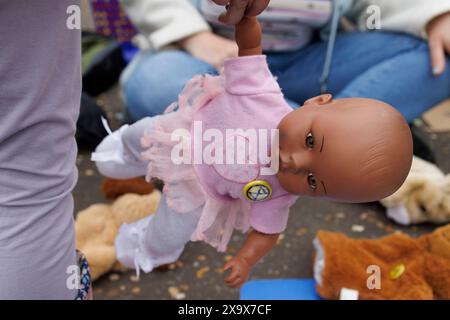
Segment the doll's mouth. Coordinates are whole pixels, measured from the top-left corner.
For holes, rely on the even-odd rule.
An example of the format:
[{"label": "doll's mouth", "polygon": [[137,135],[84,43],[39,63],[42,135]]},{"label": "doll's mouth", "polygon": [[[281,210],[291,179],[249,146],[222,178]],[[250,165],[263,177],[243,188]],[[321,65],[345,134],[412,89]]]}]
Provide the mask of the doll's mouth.
[{"label": "doll's mouth", "polygon": [[281,172],[284,172],[288,170],[288,165],[284,162],[282,160],[280,155],[279,160],[279,168]]},{"label": "doll's mouth", "polygon": [[279,162],[280,163],[280,167],[279,170],[284,173],[288,172],[291,173],[296,173],[298,170],[295,168],[291,168],[290,164],[282,161],[281,156]]},{"label": "doll's mouth", "polygon": [[279,171],[283,173],[298,174],[299,174],[304,170],[297,168],[290,163],[286,163],[281,160],[281,157],[279,161],[280,166],[279,167]]}]

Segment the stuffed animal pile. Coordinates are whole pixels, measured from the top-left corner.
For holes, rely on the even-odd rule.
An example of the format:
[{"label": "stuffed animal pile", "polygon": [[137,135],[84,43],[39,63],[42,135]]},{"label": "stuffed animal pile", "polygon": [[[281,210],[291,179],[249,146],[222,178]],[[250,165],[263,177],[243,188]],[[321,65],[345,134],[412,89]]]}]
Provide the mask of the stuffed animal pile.
[{"label": "stuffed animal pile", "polygon": [[[319,231],[314,241],[315,253],[314,272],[319,295],[327,299],[339,299],[343,288],[357,293],[359,299],[450,299],[450,224],[435,230],[433,233],[415,239],[403,234],[393,234],[379,239],[361,240],[352,239],[343,234],[324,231]],[[116,260],[114,241],[121,224],[134,222],[155,212],[160,201],[161,193],[142,179],[119,180],[107,179],[102,186],[102,191],[107,198],[115,200],[112,204],[95,204],[80,212],[76,220],[76,247],[85,254],[89,262],[93,280],[112,270],[124,270]],[[411,171],[402,187],[393,195],[381,201],[387,209],[387,215],[398,223],[406,225],[424,222],[443,223],[450,223],[450,175],[445,175],[435,165],[415,157]]]},{"label": "stuffed animal pile", "polygon": [[404,234],[393,234],[377,239],[352,239],[343,234],[325,231],[319,231],[314,241],[315,253],[314,272],[318,294],[325,299],[339,299],[343,290],[356,292],[357,299],[450,299],[450,224],[435,230],[432,234],[423,235],[416,239],[410,237]]}]

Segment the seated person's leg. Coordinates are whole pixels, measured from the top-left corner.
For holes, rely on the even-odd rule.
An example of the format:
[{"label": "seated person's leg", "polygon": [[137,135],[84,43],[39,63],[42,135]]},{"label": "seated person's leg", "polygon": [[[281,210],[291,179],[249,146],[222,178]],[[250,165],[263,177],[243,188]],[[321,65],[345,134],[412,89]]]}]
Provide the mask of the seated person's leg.
[{"label": "seated person's leg", "polygon": [[412,121],[426,111],[440,102],[450,97],[450,58],[447,58],[447,65],[446,69],[442,75],[437,77],[433,76],[430,61],[428,45],[424,42],[420,41],[413,49],[405,51],[378,64],[373,66],[352,81],[340,92],[336,96],[337,98],[354,97],[361,97],[372,98],[384,101],[392,105],[400,111],[409,123]]},{"label": "seated person's leg", "polygon": [[[373,67],[393,58],[408,52],[416,52],[417,56],[422,55],[421,63],[428,59],[428,53],[425,41],[406,34],[381,32],[356,32],[339,35],[336,40],[331,69],[328,82],[328,92],[338,96],[351,82]],[[307,99],[320,93],[320,86],[319,81],[323,68],[327,41],[315,42],[296,52],[287,54],[285,53],[269,55],[269,61],[272,70],[277,77],[281,87],[288,98],[301,104]],[[422,69],[431,77],[431,68],[429,63],[423,63]],[[404,70],[392,70],[392,77]],[[445,78],[439,80],[445,85]],[[279,63],[280,58],[284,60],[283,64]],[[384,88],[389,89],[389,84]],[[377,98],[383,100],[382,96]]]},{"label": "seated person's leg", "polygon": [[138,120],[144,117],[162,114],[167,107],[173,102],[177,100],[179,94],[187,82],[194,76],[200,74],[217,74],[216,69],[207,63],[202,61],[183,51],[179,50],[171,50],[154,53],[142,53],[137,64],[134,65],[132,70],[123,84],[123,95],[130,114],[134,120]]}]

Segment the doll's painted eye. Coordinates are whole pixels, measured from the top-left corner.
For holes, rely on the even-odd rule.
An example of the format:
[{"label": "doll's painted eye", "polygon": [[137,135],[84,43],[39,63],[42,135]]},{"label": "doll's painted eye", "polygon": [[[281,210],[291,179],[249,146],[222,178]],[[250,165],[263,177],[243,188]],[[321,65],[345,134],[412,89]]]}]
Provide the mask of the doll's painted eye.
[{"label": "doll's painted eye", "polygon": [[312,190],[313,191],[315,191],[317,188],[317,181],[315,177],[312,173],[309,173],[307,177],[308,184]]},{"label": "doll's painted eye", "polygon": [[309,149],[313,149],[314,147],[314,138],[311,132],[306,136],[305,143],[306,147]]}]

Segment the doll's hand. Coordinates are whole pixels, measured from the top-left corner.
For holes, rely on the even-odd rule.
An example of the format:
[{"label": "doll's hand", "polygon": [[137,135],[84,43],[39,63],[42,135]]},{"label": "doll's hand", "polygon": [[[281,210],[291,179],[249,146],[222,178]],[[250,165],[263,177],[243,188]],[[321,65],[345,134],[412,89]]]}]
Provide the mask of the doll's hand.
[{"label": "doll's hand", "polygon": [[224,271],[231,269],[231,272],[224,280],[227,286],[234,288],[238,288],[242,286],[244,282],[248,279],[251,267],[249,263],[243,258],[236,256],[231,260],[224,265]]},{"label": "doll's hand", "polygon": [[244,15],[251,16],[256,16],[260,14],[269,4],[270,0],[213,0],[216,4],[225,6],[229,5],[226,12],[222,14],[218,19],[223,23],[231,25],[235,25],[241,21]]},{"label": "doll's hand", "polygon": [[445,69],[446,60],[445,53],[450,54],[450,11],[437,17],[430,21],[427,26],[428,40],[430,51],[433,74],[437,76],[443,73]]},{"label": "doll's hand", "polygon": [[182,48],[197,58],[214,66],[218,71],[222,68],[225,60],[229,58],[237,57],[238,53],[238,49],[237,44],[233,41],[214,34],[213,32],[205,31],[190,36],[178,42],[181,48]]}]

